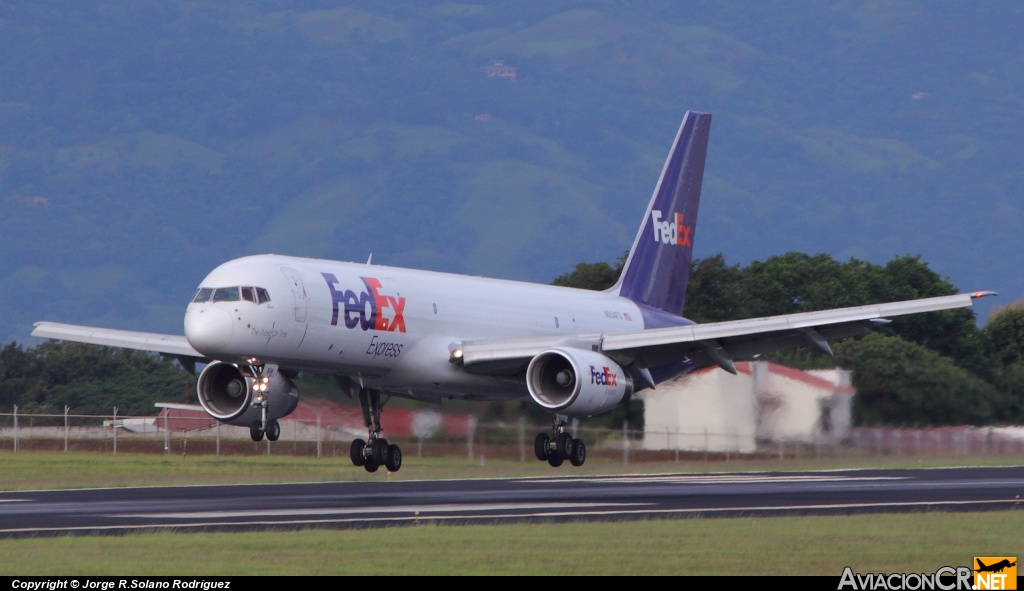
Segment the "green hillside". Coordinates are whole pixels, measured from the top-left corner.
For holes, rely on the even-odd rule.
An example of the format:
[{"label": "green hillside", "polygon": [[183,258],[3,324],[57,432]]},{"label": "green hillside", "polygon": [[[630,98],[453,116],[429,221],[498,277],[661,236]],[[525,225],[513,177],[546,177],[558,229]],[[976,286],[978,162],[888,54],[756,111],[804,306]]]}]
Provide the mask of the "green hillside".
[{"label": "green hillside", "polygon": [[[374,262],[546,282],[581,260],[612,260],[628,247],[679,121],[687,108],[714,112],[697,254],[725,253],[730,261],[746,262],[794,250],[881,262],[915,252],[963,289],[997,289],[1015,300],[1024,290],[1014,269],[1024,264],[1022,155],[1022,7],[1009,1],[974,5],[897,2],[762,4],[706,2],[451,2],[322,3],[139,1],[126,4],[38,0],[0,3],[0,338],[25,340],[34,321],[46,319],[168,332],[180,331],[182,306],[210,267],[235,256],[273,252]],[[488,76],[488,66],[505,65],[506,76]]]}]

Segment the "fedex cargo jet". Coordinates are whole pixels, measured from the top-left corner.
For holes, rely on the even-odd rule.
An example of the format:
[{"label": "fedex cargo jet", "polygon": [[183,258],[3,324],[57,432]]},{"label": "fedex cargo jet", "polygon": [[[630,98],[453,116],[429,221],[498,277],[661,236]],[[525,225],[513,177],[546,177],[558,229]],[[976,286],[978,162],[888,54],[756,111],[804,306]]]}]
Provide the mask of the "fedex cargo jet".
[{"label": "fedex cargo jet", "polygon": [[294,411],[299,397],[292,379],[301,371],[333,375],[343,392],[359,400],[369,435],[351,443],[352,462],[373,473],[381,466],[396,472],[402,465],[402,451],[382,437],[381,408],[393,396],[424,400],[530,400],[553,413],[552,429],[535,437],[536,458],[557,467],[566,460],[578,467],[587,459],[585,443],[567,432],[567,418],[592,416],[626,404],[634,393],[694,369],[715,365],[735,374],[734,359],[806,344],[831,352],[827,340],[859,334],[885,317],[969,306],[983,292],[806,313],[698,325],[682,317],[694,239],[711,115],[689,111],[684,117],[617,284],[601,292],[365,264],[270,255],[251,256],[227,262],[206,275],[185,311],[183,336],[94,328],[46,322],[36,323],[34,336],[153,351],[178,359],[193,372],[197,363],[206,364],[198,379],[198,398],[205,411],[222,422],[249,427],[253,441],[280,437],[279,419]]}]

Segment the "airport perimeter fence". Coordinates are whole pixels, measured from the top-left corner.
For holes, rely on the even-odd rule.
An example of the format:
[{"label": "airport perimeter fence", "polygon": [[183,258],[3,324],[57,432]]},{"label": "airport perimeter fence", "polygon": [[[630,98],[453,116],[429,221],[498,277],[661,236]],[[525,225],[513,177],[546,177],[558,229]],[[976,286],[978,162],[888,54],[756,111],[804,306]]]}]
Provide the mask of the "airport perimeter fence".
[{"label": "airport perimeter fence", "polygon": [[[352,439],[366,437],[366,429],[360,424],[341,424],[319,416],[312,420],[281,420],[280,440],[252,442],[248,428],[226,425],[207,417],[120,416],[114,408],[110,415],[48,414],[24,414],[16,410],[11,413],[0,413],[0,451],[82,451],[122,453],[238,455],[287,455],[319,457],[347,457]],[[1024,456],[1024,427],[940,427],[920,429],[878,428],[853,428],[845,439],[771,440],[737,433],[644,431],[624,425],[621,430],[587,426],[585,421],[572,420],[568,430],[587,443],[588,456],[629,463],[656,461],[825,458],[855,457]],[[523,418],[500,422],[479,422],[469,416],[464,428],[450,429],[438,428],[402,433],[388,433],[386,416],[383,435],[391,442],[401,445],[407,457],[466,457],[470,462],[492,459],[535,461],[533,442],[538,432],[550,432],[551,425],[534,423]]]}]

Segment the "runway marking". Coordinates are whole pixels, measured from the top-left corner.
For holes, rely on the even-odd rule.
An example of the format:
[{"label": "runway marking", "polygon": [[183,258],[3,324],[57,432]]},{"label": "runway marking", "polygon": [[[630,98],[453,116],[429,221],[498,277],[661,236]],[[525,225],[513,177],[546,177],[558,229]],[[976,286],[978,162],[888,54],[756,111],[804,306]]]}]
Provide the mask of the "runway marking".
[{"label": "runway marking", "polygon": [[[604,477],[592,479],[581,480],[581,482],[596,483],[665,483],[698,484],[749,483],[821,482],[889,481],[907,480],[911,477],[897,476],[855,476],[849,477],[830,475],[797,475],[775,476],[735,474],[713,474],[711,475],[684,475]],[[565,482],[557,479],[539,479],[523,480],[532,483],[554,483],[561,484]]]},{"label": "runway marking", "polygon": [[421,513],[492,511],[509,511],[518,509],[531,510],[557,509],[568,510],[575,508],[585,509],[610,506],[619,507],[637,507],[654,505],[654,503],[534,503],[530,504],[496,503],[481,504],[451,505],[417,505],[371,508],[320,508],[300,509],[221,511],[182,512],[166,513],[118,514],[110,517],[127,518],[192,519],[201,518],[214,519],[219,518],[292,516],[297,515],[326,515],[404,513],[414,516]]},{"label": "runway marking", "polygon": [[[254,521],[243,524],[208,521],[183,524],[155,524],[26,528],[0,529],[0,534],[76,532],[202,528],[236,528],[240,525],[253,526],[279,527],[283,525],[299,526],[367,523],[365,518],[339,518],[335,519],[313,519],[278,521]],[[643,513],[654,515],[755,511],[786,511],[820,509],[886,507],[934,507],[946,505],[997,504],[1015,504],[1015,499],[980,501],[947,501],[900,503],[865,503],[791,506],[787,507],[762,507],[648,510]],[[555,512],[524,514],[471,515],[466,514],[455,517],[429,516],[382,517],[373,521],[393,523],[443,522],[454,518],[463,521],[481,521],[540,518],[624,515],[640,511],[590,511],[586,512]]]}]

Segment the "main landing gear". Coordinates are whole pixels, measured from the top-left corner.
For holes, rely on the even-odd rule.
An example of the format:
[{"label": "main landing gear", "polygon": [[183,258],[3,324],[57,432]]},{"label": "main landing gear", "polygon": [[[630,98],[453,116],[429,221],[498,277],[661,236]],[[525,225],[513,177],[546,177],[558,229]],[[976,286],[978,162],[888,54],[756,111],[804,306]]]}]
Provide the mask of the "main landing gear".
[{"label": "main landing gear", "polygon": [[553,422],[552,435],[543,432],[537,435],[535,442],[535,455],[539,461],[547,461],[551,467],[560,467],[565,460],[569,460],[573,466],[582,466],[586,459],[586,448],[584,442],[580,439],[574,439],[566,429],[566,417],[557,414]]},{"label": "main landing gear", "polygon": [[268,420],[268,407],[267,392],[269,388],[269,377],[263,376],[264,364],[260,363],[255,359],[251,359],[248,368],[248,373],[252,376],[254,393],[252,405],[261,408],[261,420],[253,422],[250,426],[250,437],[255,442],[262,441],[265,435],[269,441],[273,442],[279,439],[281,432],[280,424],[276,419]]},{"label": "main landing gear", "polygon": [[380,400],[381,395],[379,391],[360,388],[358,395],[364,418],[364,422],[369,431],[368,440],[357,439],[352,442],[350,449],[350,459],[354,465],[363,467],[367,472],[374,473],[383,465],[390,472],[397,472],[402,466],[402,453],[399,446],[388,443],[380,434],[382,429],[380,421],[381,410],[383,405]]}]

